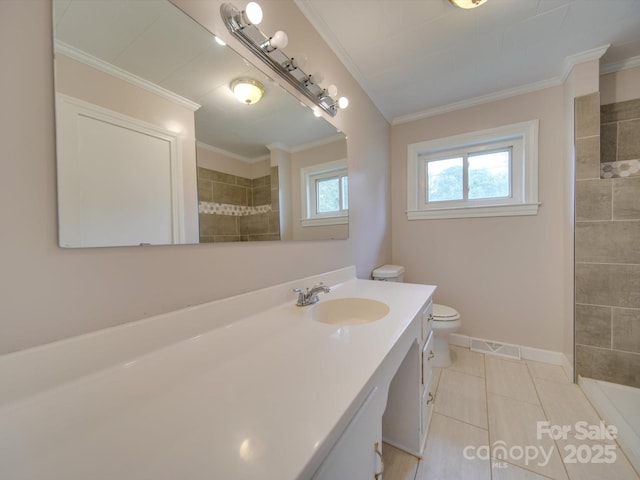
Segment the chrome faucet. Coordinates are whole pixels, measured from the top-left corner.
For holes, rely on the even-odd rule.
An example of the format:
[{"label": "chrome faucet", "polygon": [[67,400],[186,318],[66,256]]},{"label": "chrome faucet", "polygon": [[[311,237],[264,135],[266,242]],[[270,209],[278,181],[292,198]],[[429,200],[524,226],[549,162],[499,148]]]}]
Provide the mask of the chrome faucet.
[{"label": "chrome faucet", "polygon": [[319,283],[311,288],[312,289],[307,288],[305,293],[300,288],[293,289],[294,292],[298,293],[298,298],[296,304],[298,306],[306,306],[311,305],[317,303],[319,299],[317,293],[330,293],[330,287],[324,286],[322,282]]}]

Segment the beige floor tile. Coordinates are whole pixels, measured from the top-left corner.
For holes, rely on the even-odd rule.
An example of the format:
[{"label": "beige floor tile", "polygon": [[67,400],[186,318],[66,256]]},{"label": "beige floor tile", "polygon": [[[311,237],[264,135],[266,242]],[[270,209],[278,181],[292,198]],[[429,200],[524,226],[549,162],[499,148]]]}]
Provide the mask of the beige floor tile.
[{"label": "beige floor tile", "polygon": [[[501,395],[488,394],[489,428],[492,453],[497,458],[554,479],[567,479],[566,473],[559,453],[552,439],[545,436],[538,438],[538,422],[547,421],[544,412],[540,406],[525,402]],[[529,451],[530,459],[521,458],[521,452]],[[507,451],[506,456],[501,454],[501,448]],[[546,457],[541,453],[545,453]]]},{"label": "beige floor tile", "polygon": [[454,371],[445,368],[441,374],[435,399],[434,412],[483,428],[487,428],[487,411],[485,383],[483,378]]},{"label": "beige floor tile", "polygon": [[537,378],[541,379],[554,381],[562,383],[572,383],[567,376],[564,370],[561,366],[527,360],[526,362],[531,374],[533,378]]},{"label": "beige floor tile", "polygon": [[[490,464],[488,459],[472,458],[473,453],[480,447],[488,447],[488,435],[486,430],[435,413],[432,419],[424,455],[418,466],[416,480],[491,480]],[[465,450],[466,446],[468,451],[467,460],[465,456]],[[390,478],[385,476],[385,480],[395,480]]]},{"label": "beige floor tile", "polygon": [[432,368],[432,391],[437,393],[437,390],[442,370],[442,368],[437,367],[433,367],[435,368]]},{"label": "beige floor tile", "polygon": [[[540,379],[535,379],[534,382],[544,410],[545,411],[551,426],[561,426],[572,429],[567,434],[567,440],[573,440],[576,434],[582,433],[576,430],[576,424],[583,421],[584,425],[577,425],[578,430],[590,427],[600,425],[600,418],[582,391],[577,385],[570,383],[564,384],[552,381]],[[605,443],[608,439],[599,439]],[[614,440],[608,440],[609,444]]]},{"label": "beige floor tile", "polygon": [[[593,441],[576,439],[564,441],[560,439],[557,443],[567,471],[571,480],[638,480],[638,476],[623,453],[619,446],[615,443],[606,444]],[[611,463],[604,463],[606,461]]]},{"label": "beige floor tile", "polygon": [[452,361],[452,365],[446,369],[481,377],[484,377],[484,354],[476,352],[473,352],[467,348],[454,345],[451,345],[450,348]]},{"label": "beige floor tile", "polygon": [[384,462],[384,480],[414,480],[416,475],[419,459],[388,444],[384,443],[382,451]]},{"label": "beige floor tile", "polygon": [[487,392],[507,396],[519,400],[535,404],[539,404],[537,393],[526,363],[521,361],[511,361],[488,355],[485,360]]},{"label": "beige floor tile", "polygon": [[506,462],[501,462],[493,460],[492,463],[492,480],[548,480],[549,477],[543,476],[533,472]]}]

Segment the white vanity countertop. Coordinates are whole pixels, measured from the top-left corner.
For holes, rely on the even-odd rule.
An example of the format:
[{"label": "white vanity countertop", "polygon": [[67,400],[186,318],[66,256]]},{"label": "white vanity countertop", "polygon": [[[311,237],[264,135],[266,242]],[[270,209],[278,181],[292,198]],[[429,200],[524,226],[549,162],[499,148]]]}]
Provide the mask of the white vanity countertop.
[{"label": "white vanity countertop", "polygon": [[66,480],[201,479],[213,480],[258,479],[288,480],[298,478],[318,450],[335,441],[340,433],[334,429],[436,287],[352,279],[336,286],[330,294],[320,294],[320,302],[339,297],[369,297],[386,303],[391,311],[384,319],[368,324],[343,327],[319,323],[312,318],[314,306],[296,307],[292,301],[117,364],[2,404],[0,395],[0,479]]}]

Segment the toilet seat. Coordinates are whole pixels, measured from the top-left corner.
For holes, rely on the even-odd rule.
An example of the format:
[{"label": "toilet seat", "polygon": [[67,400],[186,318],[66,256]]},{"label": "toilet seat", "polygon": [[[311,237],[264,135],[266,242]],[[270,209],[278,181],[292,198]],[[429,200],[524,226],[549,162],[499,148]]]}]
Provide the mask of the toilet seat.
[{"label": "toilet seat", "polygon": [[433,304],[432,314],[434,321],[445,322],[452,322],[460,319],[460,314],[453,308],[445,305],[437,304]]}]

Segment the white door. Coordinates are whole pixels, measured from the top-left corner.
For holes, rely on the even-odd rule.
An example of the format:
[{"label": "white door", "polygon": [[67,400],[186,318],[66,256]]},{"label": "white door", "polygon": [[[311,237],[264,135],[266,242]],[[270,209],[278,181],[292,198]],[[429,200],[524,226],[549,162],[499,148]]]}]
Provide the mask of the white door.
[{"label": "white door", "polygon": [[59,145],[58,153],[60,244],[66,247],[87,247],[174,243],[179,240],[180,232],[174,185],[176,145],[171,137],[111,115],[103,115],[97,110],[91,111],[67,100],[58,102]]}]

